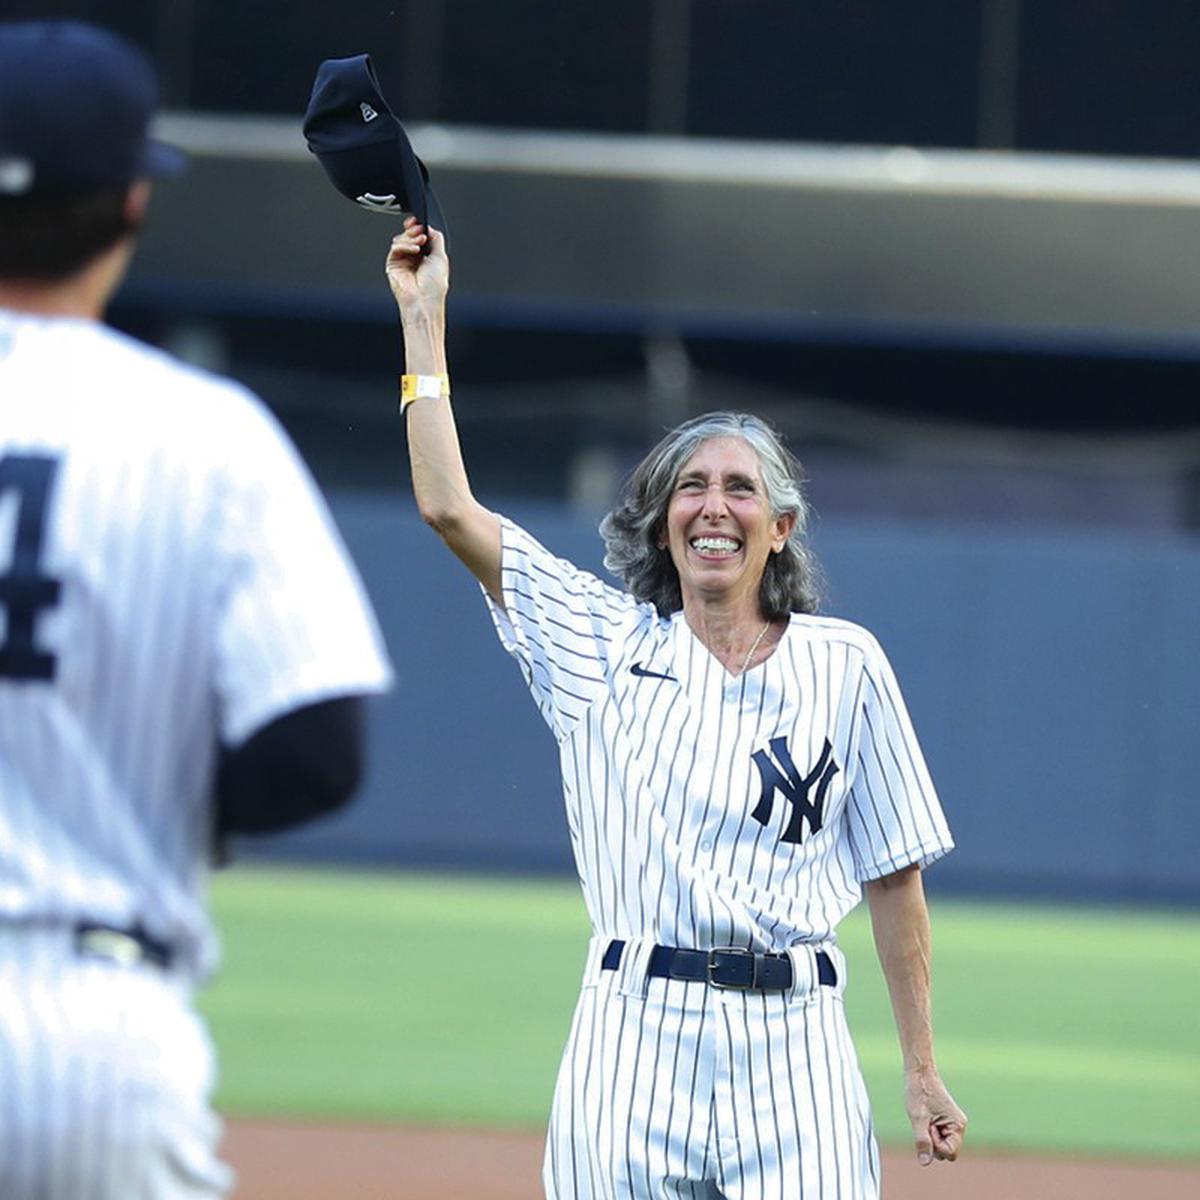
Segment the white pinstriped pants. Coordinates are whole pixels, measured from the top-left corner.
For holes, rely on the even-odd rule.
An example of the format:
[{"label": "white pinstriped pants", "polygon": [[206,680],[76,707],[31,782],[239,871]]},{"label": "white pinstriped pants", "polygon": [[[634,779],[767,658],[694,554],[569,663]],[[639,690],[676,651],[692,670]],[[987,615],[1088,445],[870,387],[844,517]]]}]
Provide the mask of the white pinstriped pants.
[{"label": "white pinstriped pants", "polygon": [[599,963],[609,938],[592,940],[582,990],[557,1081],[543,1171],[547,1200],[876,1200],[880,1197],[879,1166],[866,1092],[844,1018],[845,962],[836,947],[825,947],[838,970],[838,987],[819,986],[811,948],[792,951],[796,983],[788,994],[723,990],[701,983],[645,977],[648,943],[628,942],[618,971],[600,971]]},{"label": "white pinstriped pants", "polygon": [[216,1200],[226,1194],[233,1175],[215,1156],[221,1125],[207,1104],[213,1086],[214,1058],[209,1038],[190,1004],[189,988],[154,966],[124,966],[76,955],[70,929],[22,930],[0,926],[0,1196],[5,1200]]}]

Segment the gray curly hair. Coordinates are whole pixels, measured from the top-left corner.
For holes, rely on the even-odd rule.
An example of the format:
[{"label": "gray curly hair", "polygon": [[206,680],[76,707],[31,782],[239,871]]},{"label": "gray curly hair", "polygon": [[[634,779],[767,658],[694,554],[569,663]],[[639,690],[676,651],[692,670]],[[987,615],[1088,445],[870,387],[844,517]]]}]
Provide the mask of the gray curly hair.
[{"label": "gray curly hair", "polygon": [[751,414],[723,411],[692,418],[668,434],[649,452],[627,480],[616,507],[601,521],[600,532],[606,546],[604,566],[620,578],[636,600],[653,602],[661,615],[668,616],[683,607],[678,573],[669,551],[661,547],[669,502],[679,472],[703,442],[720,437],[740,437],[755,451],[773,518],[794,512],[795,524],[782,551],[769,556],[761,584],[760,601],[764,616],[774,620],[791,612],[816,613],[820,597],[820,569],[807,541],[806,532],[810,510],[803,494],[804,475],[799,462],[784,445],[781,437],[767,422]]}]

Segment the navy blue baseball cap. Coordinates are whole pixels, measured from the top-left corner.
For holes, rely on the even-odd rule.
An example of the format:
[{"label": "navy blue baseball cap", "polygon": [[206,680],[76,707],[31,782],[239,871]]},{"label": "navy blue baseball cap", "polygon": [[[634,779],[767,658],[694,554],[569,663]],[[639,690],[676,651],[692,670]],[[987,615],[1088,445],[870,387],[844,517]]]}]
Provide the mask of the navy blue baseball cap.
[{"label": "navy blue baseball cap", "polygon": [[187,160],[180,150],[148,138],[148,128],[158,101],[158,79],[147,57],[137,48],[111,32],[77,21],[0,22],[0,196],[64,196],[127,186],[137,179],[170,175],[182,169]]},{"label": "navy blue baseball cap", "polygon": [[320,65],[305,115],[303,130],[309,147],[337,190],[369,211],[400,216],[410,212],[424,225],[446,233],[444,217],[429,182],[429,172],[416,155],[404,129],[385,101],[368,54],[327,60]]}]

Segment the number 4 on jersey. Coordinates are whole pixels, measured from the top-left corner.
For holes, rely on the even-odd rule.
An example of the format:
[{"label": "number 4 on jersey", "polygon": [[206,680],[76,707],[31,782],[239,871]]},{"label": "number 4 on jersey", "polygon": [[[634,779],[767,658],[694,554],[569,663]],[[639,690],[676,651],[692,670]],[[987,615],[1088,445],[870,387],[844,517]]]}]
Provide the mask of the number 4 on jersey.
[{"label": "number 4 on jersey", "polygon": [[0,678],[31,680],[53,680],[55,669],[55,656],[36,649],[33,641],[38,613],[57,605],[62,582],[42,573],[41,560],[49,495],[59,463],[56,458],[33,455],[8,455],[0,460],[0,507],[14,491],[16,495],[15,534],[10,562],[5,573],[0,575],[0,602],[6,617],[0,648]]}]

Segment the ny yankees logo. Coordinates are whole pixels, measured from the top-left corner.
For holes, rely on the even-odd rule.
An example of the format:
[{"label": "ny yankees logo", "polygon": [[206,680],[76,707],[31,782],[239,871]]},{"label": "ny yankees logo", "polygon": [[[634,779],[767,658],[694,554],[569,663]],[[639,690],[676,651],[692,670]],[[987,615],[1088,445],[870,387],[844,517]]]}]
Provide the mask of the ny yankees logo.
[{"label": "ny yankees logo", "polygon": [[396,194],[376,195],[368,192],[355,198],[357,202],[369,211],[378,212],[387,214],[402,213],[407,210],[399,203]]},{"label": "ny yankees logo", "polygon": [[[782,736],[769,740],[770,752],[758,750],[752,756],[762,781],[760,800],[750,816],[765,826],[771,817],[776,788],[792,803],[792,814],[779,842],[798,843],[802,841],[801,821],[807,819],[811,835],[822,829],[824,803],[829,785],[840,768],[832,757],[832,747],[828,737],[816,764],[808,775],[801,778],[788,750],[786,738]],[[816,783],[815,796],[810,803],[809,792]]]}]

